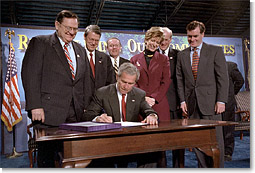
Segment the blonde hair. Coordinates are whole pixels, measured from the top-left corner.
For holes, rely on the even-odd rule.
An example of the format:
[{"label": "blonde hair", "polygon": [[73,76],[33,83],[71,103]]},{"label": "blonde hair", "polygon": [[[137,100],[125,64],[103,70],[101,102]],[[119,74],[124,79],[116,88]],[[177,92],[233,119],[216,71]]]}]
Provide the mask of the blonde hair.
[{"label": "blonde hair", "polygon": [[164,32],[162,28],[160,27],[151,27],[145,34],[145,41],[147,41],[154,37],[160,37],[160,41],[161,43],[164,39]]}]

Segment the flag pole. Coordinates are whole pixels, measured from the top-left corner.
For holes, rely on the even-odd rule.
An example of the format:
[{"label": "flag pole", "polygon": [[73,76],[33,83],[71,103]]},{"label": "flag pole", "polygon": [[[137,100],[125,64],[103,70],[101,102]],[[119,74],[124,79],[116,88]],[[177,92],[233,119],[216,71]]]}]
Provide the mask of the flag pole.
[{"label": "flag pole", "polygon": [[[13,128],[13,150],[12,154],[8,155],[7,158],[14,158],[22,156],[22,154],[17,152],[15,146],[15,130],[16,125],[14,125]],[[15,36],[15,34],[14,30],[10,31],[12,30],[8,29],[5,32],[5,36],[8,35],[9,43],[10,47],[9,45],[9,57],[12,58],[11,53],[11,45],[12,47],[11,43],[12,45],[11,40],[11,35]],[[9,102],[12,107],[14,105],[13,94],[11,84],[12,86],[12,82],[10,82],[10,94],[11,92]],[[12,61],[10,58],[10,73],[12,70],[12,63],[11,65]]]}]

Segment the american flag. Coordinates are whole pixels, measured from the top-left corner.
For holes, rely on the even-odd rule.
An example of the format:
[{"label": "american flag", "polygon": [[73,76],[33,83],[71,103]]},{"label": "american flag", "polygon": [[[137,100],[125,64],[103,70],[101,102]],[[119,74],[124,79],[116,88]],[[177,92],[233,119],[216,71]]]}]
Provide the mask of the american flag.
[{"label": "american flag", "polygon": [[13,43],[10,43],[10,51],[8,59],[7,67],[7,71],[5,83],[5,87],[3,99],[2,106],[1,118],[4,123],[6,126],[8,131],[12,131],[12,127],[16,124],[22,120],[21,112],[20,99],[19,91],[18,86],[17,70],[17,66],[15,58],[15,50],[13,46]]}]

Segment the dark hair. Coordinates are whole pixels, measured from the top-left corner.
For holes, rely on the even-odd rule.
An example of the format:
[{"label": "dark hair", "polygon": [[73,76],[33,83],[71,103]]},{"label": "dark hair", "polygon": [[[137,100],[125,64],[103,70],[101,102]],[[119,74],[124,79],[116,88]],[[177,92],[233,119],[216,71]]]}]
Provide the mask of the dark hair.
[{"label": "dark hair", "polygon": [[205,32],[206,30],[205,25],[201,22],[197,21],[193,21],[189,23],[186,28],[187,31],[191,31],[197,28],[198,26],[200,28],[200,32],[201,34]]},{"label": "dark hair", "polygon": [[84,36],[86,37],[87,36],[89,32],[93,32],[99,35],[100,35],[101,38],[101,30],[99,26],[97,25],[90,25],[85,28]]},{"label": "dark hair", "polygon": [[61,24],[62,23],[64,18],[73,18],[77,19],[79,25],[79,20],[78,16],[74,13],[68,10],[63,10],[57,14],[57,16],[55,20],[59,22]]}]

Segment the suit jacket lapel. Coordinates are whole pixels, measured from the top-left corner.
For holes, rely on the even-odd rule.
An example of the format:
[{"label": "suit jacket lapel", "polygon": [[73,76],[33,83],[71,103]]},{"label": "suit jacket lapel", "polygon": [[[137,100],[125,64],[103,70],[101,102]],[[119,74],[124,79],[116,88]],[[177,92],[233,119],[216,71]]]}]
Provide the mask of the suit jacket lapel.
[{"label": "suit jacket lapel", "polygon": [[132,120],[133,112],[134,108],[135,110],[135,104],[136,100],[135,95],[132,89],[128,94],[127,96],[126,107],[126,112],[127,110],[126,115],[126,120],[129,121],[130,121],[131,118]]},{"label": "suit jacket lapel", "polygon": [[192,68],[190,56],[190,48],[187,48],[189,49],[185,49],[187,50],[183,52],[184,54],[184,64],[186,65],[184,65],[188,72],[189,78],[193,78],[191,79],[195,82],[192,71]]},{"label": "suit jacket lapel", "polygon": [[112,113],[112,115],[117,115],[115,116],[114,117],[114,121],[119,122],[120,120],[120,107],[118,98],[117,94],[116,85],[113,84],[111,87],[110,92],[109,103],[111,107]]},{"label": "suit jacket lapel", "polygon": [[208,48],[207,44],[205,43],[203,43],[200,53],[199,61],[198,70],[197,77],[197,79],[198,81],[200,77],[199,76],[205,71],[207,70],[205,69],[206,67],[207,61],[208,59],[205,57],[209,57],[207,55],[209,51]]},{"label": "suit jacket lapel", "polygon": [[78,69],[81,69],[81,65],[84,63],[81,62],[82,60],[81,56],[80,58],[81,53],[77,50],[79,50],[76,45],[72,43],[74,50],[77,64],[76,62],[77,65],[76,68],[75,80],[76,82],[78,78],[79,79],[80,74],[81,70]]},{"label": "suit jacket lapel", "polygon": [[97,74],[101,74],[98,72],[101,71],[102,67],[102,57],[98,55],[100,54],[97,53],[97,51],[95,51],[95,79],[97,75]]},{"label": "suit jacket lapel", "polygon": [[66,58],[64,51],[61,45],[59,40],[58,39],[56,32],[52,38],[52,45],[56,52],[58,56],[58,57],[62,63],[69,77],[72,79],[72,76],[69,65]]},{"label": "suit jacket lapel", "polygon": [[137,65],[137,66],[141,65],[145,70],[145,71],[148,75],[148,70],[146,61],[144,55],[144,53],[139,54],[142,55],[138,57],[138,59],[137,63],[140,63],[135,65]]}]

